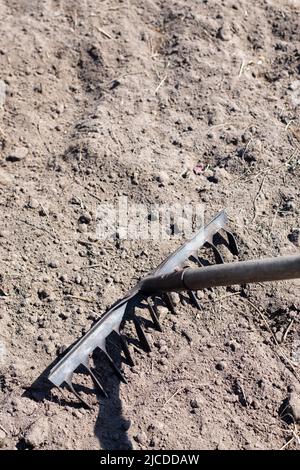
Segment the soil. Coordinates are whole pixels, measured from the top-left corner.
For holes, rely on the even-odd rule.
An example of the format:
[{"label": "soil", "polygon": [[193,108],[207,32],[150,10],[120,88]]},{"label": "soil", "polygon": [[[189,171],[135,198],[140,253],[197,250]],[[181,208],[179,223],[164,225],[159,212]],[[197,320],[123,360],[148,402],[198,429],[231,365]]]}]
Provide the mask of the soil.
[{"label": "soil", "polygon": [[107,365],[102,373],[110,399],[97,398],[87,375],[76,373],[82,395],[93,407],[85,410],[70,393],[52,388],[46,377],[51,363],[133,285],[136,279],[150,271],[181,242],[177,240],[99,240],[96,235],[97,207],[100,203],[117,203],[119,196],[126,195],[131,203],[156,204],[183,202],[204,205],[206,222],[225,206],[240,247],[240,259],[299,253],[300,204],[300,9],[299,0],[228,0],[146,1],[0,0],[0,196],[1,212],[0,243],[1,266],[0,325],[0,446],[5,449],[299,449],[299,436],[295,419],[287,419],[285,403],[291,392],[299,414],[300,282],[294,281],[207,290],[200,293],[201,312],[186,301],[177,305],[176,314],[162,313],[163,334],[147,327],[152,353],[143,353],[138,344],[132,349],[136,366],[122,365],[128,384],[120,384]]}]

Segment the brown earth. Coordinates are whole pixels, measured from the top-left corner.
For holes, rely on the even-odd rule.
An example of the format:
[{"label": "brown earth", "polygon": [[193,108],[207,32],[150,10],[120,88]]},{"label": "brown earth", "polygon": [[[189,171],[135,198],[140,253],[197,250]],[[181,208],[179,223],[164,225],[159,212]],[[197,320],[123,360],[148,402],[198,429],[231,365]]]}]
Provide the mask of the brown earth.
[{"label": "brown earth", "polygon": [[147,329],[154,350],[148,355],[134,348],[135,368],[122,365],[129,385],[120,384],[107,368],[103,375],[111,398],[97,400],[87,376],[78,373],[82,395],[94,406],[90,412],[77,404],[70,394],[51,389],[42,372],[117,299],[141,276],[157,265],[179,241],[102,241],[95,236],[97,205],[102,202],[116,203],[120,195],[127,195],[131,202],[148,204],[182,202],[205,205],[207,220],[225,206],[241,249],[241,259],[299,252],[300,152],[300,0],[136,1],[0,0],[0,192],[1,214],[0,239],[1,268],[0,351],[0,446],[5,449],[127,449],[264,449],[299,448],[298,426],[284,415],[284,402],[292,390],[294,403],[300,400],[299,369],[299,281],[285,282],[203,292],[201,313],[187,303],[177,306],[177,315],[163,314],[163,334]]}]

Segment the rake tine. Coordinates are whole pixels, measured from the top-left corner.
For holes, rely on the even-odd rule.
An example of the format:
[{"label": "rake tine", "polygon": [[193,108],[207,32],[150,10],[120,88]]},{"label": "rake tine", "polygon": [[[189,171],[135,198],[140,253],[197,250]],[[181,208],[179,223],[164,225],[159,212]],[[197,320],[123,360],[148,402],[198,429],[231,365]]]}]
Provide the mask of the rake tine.
[{"label": "rake tine", "polygon": [[79,401],[89,409],[92,409],[90,405],[86,402],[74,388],[73,384],[72,384],[71,380],[67,380],[65,381],[68,386],[70,390],[79,400]]},{"label": "rake tine", "polygon": [[175,306],[174,305],[171,297],[169,293],[164,293],[162,296],[163,299],[167,307],[171,312],[172,314],[176,314],[175,310]]},{"label": "rake tine", "polygon": [[135,315],[133,315],[133,319],[136,331],[139,339],[143,347],[146,352],[150,352],[151,350],[151,348],[147,338],[141,326],[140,321]]},{"label": "rake tine", "polygon": [[213,250],[214,255],[216,263],[217,264],[223,264],[224,262],[224,260],[220,252],[216,246],[212,243],[208,242],[207,241],[205,245]]},{"label": "rake tine", "polygon": [[117,367],[112,358],[106,350],[103,350],[103,351],[108,359],[109,362],[115,373],[118,377],[123,383],[127,384],[127,381],[123,375],[120,369]]},{"label": "rake tine", "polygon": [[134,367],[134,362],[133,360],[130,352],[128,346],[126,339],[120,334],[119,335],[122,349],[127,360],[130,366]]},{"label": "rake tine", "polygon": [[200,259],[198,255],[199,254],[193,254],[192,256],[192,260],[193,260],[197,263],[199,267],[203,267],[203,264]]},{"label": "rake tine", "polygon": [[226,234],[228,238],[229,248],[232,254],[238,256],[239,252],[236,240],[233,234],[230,232],[224,229],[223,229]]},{"label": "rake tine", "polygon": [[90,375],[94,383],[98,388],[101,394],[106,398],[108,398],[108,395],[102,386],[100,382],[97,378],[96,376],[89,366],[85,364],[83,364],[85,368],[86,368]]},{"label": "rake tine", "polygon": [[190,290],[189,292],[188,290],[188,294],[189,296],[191,301],[198,310],[201,310],[201,307],[198,299],[197,299],[196,295],[194,291]]},{"label": "rake tine", "polygon": [[158,331],[162,332],[162,330],[161,326],[159,322],[159,320],[155,311],[149,300],[150,299],[147,299],[147,303],[149,310],[151,318],[155,327]]}]

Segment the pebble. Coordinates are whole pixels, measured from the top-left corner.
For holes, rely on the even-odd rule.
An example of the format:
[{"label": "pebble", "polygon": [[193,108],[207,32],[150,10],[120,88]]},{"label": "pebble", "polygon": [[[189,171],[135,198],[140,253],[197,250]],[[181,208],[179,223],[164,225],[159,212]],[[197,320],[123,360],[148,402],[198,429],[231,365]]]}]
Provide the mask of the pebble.
[{"label": "pebble", "polygon": [[33,198],[30,195],[28,203],[28,207],[32,209],[37,209],[39,206],[39,201],[37,199]]},{"label": "pebble", "polygon": [[40,300],[45,300],[45,299],[50,297],[50,292],[47,290],[42,288],[38,290],[38,296]]},{"label": "pebble", "polygon": [[55,345],[54,343],[49,341],[49,342],[44,343],[44,345],[45,349],[48,354],[52,354],[56,349]]},{"label": "pebble", "polygon": [[199,408],[199,403],[197,399],[192,399],[190,402],[191,408],[195,409],[198,408]]},{"label": "pebble", "polygon": [[176,305],[180,304],[180,295],[177,293],[171,293],[170,296],[171,294],[171,298],[175,306]]},{"label": "pebble", "polygon": [[294,80],[294,81],[290,83],[289,88],[290,90],[295,91],[299,89],[300,89],[300,80]]},{"label": "pebble", "polygon": [[238,348],[238,343],[235,341],[230,341],[228,344],[228,345],[233,352],[237,352],[236,351]]},{"label": "pebble", "polygon": [[157,175],[156,176],[155,178],[158,183],[162,186],[166,186],[169,182],[169,175],[165,172],[163,171]]},{"label": "pebble", "polygon": [[81,223],[78,228],[78,232],[83,233],[87,233],[88,229],[87,228],[87,224],[83,223]]},{"label": "pebble", "polygon": [[217,33],[217,38],[221,39],[223,41],[228,41],[232,39],[232,34],[230,29],[228,25],[224,24],[219,29]]},{"label": "pebble", "polygon": [[142,445],[146,445],[148,439],[147,438],[147,434],[146,436],[145,432],[142,431],[140,432],[134,436],[135,441]]},{"label": "pebble", "polygon": [[57,268],[58,266],[57,262],[53,260],[51,260],[48,264],[49,267],[52,268]]},{"label": "pebble", "polygon": [[300,396],[298,393],[294,392],[292,392],[289,397],[288,404],[288,409],[289,413],[293,416],[294,422],[298,424],[300,423]]},{"label": "pebble", "polygon": [[292,230],[288,236],[289,241],[293,243],[295,246],[300,247],[300,230],[299,228],[295,228],[297,229]]},{"label": "pebble", "polygon": [[67,310],[63,310],[65,311],[60,312],[59,317],[63,319],[66,319],[70,317],[71,316],[71,312]]},{"label": "pebble", "polygon": [[157,310],[159,314],[160,315],[165,316],[163,315],[168,315],[169,313],[169,311],[167,307],[163,306],[157,306]]},{"label": "pebble", "polygon": [[6,186],[11,184],[13,179],[10,175],[1,169],[0,170],[0,185]]},{"label": "pebble", "polygon": [[48,422],[49,421],[44,418],[40,418],[30,426],[28,430],[26,432],[24,438],[26,443],[30,446],[34,448],[38,447],[43,444],[47,440],[49,433],[49,426]]},{"label": "pebble", "polygon": [[44,217],[48,215],[47,211],[43,208],[42,207],[39,211],[39,215],[42,217]]},{"label": "pebble", "polygon": [[167,354],[168,352],[168,348],[165,344],[165,346],[162,346],[160,349],[160,353],[163,354]]},{"label": "pebble", "polygon": [[218,363],[217,361],[216,368],[217,370],[221,371],[226,369],[227,367],[227,365],[225,361],[219,361]]},{"label": "pebble", "polygon": [[80,410],[76,409],[74,410],[72,410],[72,415],[79,419],[81,419],[83,415],[82,414]]},{"label": "pebble", "polygon": [[79,223],[84,224],[90,224],[92,220],[91,216],[89,215],[91,214],[85,213],[83,214],[79,217]]},{"label": "pebble", "polygon": [[259,409],[259,401],[255,399],[253,399],[252,404],[251,402],[252,407],[256,410]]},{"label": "pebble", "polygon": [[7,155],[6,160],[10,162],[15,162],[20,161],[25,159],[28,154],[28,149],[25,147],[17,147]]}]

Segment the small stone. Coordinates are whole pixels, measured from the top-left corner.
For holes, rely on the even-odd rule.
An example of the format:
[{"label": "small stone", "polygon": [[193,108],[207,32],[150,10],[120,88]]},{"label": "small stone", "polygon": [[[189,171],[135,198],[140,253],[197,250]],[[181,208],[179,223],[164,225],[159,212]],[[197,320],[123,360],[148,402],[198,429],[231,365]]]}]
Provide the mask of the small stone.
[{"label": "small stone", "polygon": [[157,310],[159,314],[160,315],[165,316],[163,315],[168,315],[169,313],[169,311],[167,307],[161,306],[157,306]]},{"label": "small stone", "polygon": [[174,304],[174,305],[178,305],[180,302],[180,295],[177,293],[171,293],[170,295],[172,300]]},{"label": "small stone", "polygon": [[79,225],[78,230],[80,233],[87,233],[88,229],[87,228],[87,224],[83,224],[83,223]]},{"label": "small stone", "polygon": [[156,176],[156,181],[162,186],[166,186],[169,182],[169,176],[166,172],[162,171],[161,173]]},{"label": "small stone", "polygon": [[40,418],[30,426],[28,430],[26,432],[24,437],[26,444],[27,444],[33,448],[39,447],[40,446],[44,443],[45,443],[48,437],[49,433],[49,426],[48,422],[49,421],[44,418]]},{"label": "small stone", "polygon": [[69,279],[67,275],[66,274],[63,274],[59,275],[59,280],[64,284],[69,282]]},{"label": "small stone", "polygon": [[133,185],[138,185],[139,183],[139,174],[136,172],[134,172],[131,178],[131,181]]},{"label": "small stone", "polygon": [[198,408],[199,408],[199,403],[197,399],[192,399],[190,402],[191,408],[195,409]]},{"label": "small stone", "polygon": [[135,441],[142,445],[146,445],[147,441],[147,435],[142,431],[140,432],[134,436]]},{"label": "small stone", "polygon": [[13,180],[12,176],[5,172],[4,170],[0,169],[0,185],[5,186],[7,186],[11,184]]},{"label": "small stone", "polygon": [[37,209],[39,206],[39,201],[37,199],[33,198],[30,195],[28,203],[28,207],[32,209]]},{"label": "small stone", "polygon": [[235,341],[230,341],[228,345],[229,345],[230,349],[234,352],[236,352],[236,351],[238,348],[238,343]]},{"label": "small stone", "polygon": [[58,266],[57,262],[53,260],[51,260],[48,264],[49,267],[52,268],[57,268]]},{"label": "small stone", "polygon": [[217,33],[217,38],[221,39],[223,41],[228,41],[232,39],[232,34],[230,29],[228,25],[224,24],[219,29]]},{"label": "small stone", "polygon": [[83,418],[81,417],[83,416],[81,411],[77,409],[73,410],[72,411],[72,415],[79,419]]},{"label": "small stone", "polygon": [[79,223],[82,224],[90,224],[92,220],[91,216],[87,213],[83,214],[79,217]]},{"label": "small stone", "polygon": [[39,211],[39,215],[42,217],[44,217],[48,215],[46,210],[43,208],[42,207]]},{"label": "small stone", "polygon": [[283,336],[281,331],[278,331],[275,333],[275,337],[278,343],[281,343],[282,341],[282,336]]},{"label": "small stone", "polygon": [[6,160],[10,162],[16,162],[25,159],[28,153],[28,149],[25,147],[17,147],[7,155]]},{"label": "small stone", "polygon": [[50,297],[50,292],[47,290],[43,288],[38,290],[38,296],[40,300],[44,300]]},{"label": "small stone", "polygon": [[164,357],[160,357],[162,358],[158,359],[158,363],[161,365],[166,365],[168,364],[168,360]]},{"label": "small stone", "polygon": [[160,353],[163,354],[167,354],[168,353],[168,349],[166,345],[164,347],[163,345],[160,349]]},{"label": "small stone", "polygon": [[289,241],[293,243],[295,246],[300,247],[300,230],[299,228],[295,228],[297,229],[292,230],[288,236]]},{"label": "small stone", "polygon": [[56,347],[54,343],[49,341],[49,342],[44,343],[44,345],[45,349],[48,354],[52,354],[55,350],[56,352]]},{"label": "small stone", "polygon": [[224,361],[219,361],[216,365],[216,369],[220,371],[225,370],[227,366],[226,362]]},{"label": "small stone", "polygon": [[251,404],[251,405],[255,410],[259,409],[259,401],[255,399],[254,398]]},{"label": "small stone", "polygon": [[300,80],[294,80],[294,81],[290,83],[289,88],[289,89],[293,91],[297,91],[299,89],[300,91]]},{"label": "small stone", "polygon": [[288,413],[292,416],[295,423],[300,423],[300,395],[295,392],[292,392],[289,397],[288,404],[288,410],[286,410],[286,413]]},{"label": "small stone", "polygon": [[65,310],[63,311],[59,314],[59,316],[60,318],[65,319],[69,318],[71,316],[71,312],[66,310]]}]

